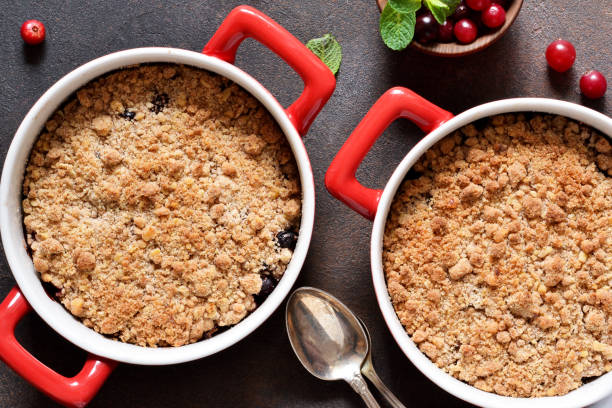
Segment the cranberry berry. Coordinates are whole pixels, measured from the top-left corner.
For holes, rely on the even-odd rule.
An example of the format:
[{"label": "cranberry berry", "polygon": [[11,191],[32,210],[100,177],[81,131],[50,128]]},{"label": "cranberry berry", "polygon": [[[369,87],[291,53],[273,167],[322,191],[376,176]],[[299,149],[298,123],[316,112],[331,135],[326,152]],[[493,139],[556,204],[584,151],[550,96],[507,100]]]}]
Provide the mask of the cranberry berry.
[{"label": "cranberry berry", "polygon": [[466,5],[465,0],[462,0],[460,4],[459,4],[450,18],[454,21],[458,21],[465,18],[469,18],[472,12],[471,12],[470,8]]},{"label": "cranberry berry", "polygon": [[423,44],[431,43],[437,39],[438,33],[438,27],[439,25],[430,12],[427,12],[422,14],[416,18],[415,30],[415,34],[417,41]]},{"label": "cranberry berry", "polygon": [[571,68],[576,58],[576,52],[574,47],[570,42],[560,39],[552,42],[546,49],[546,58],[550,67],[556,71],[561,72],[565,72]]},{"label": "cranberry berry", "polygon": [[471,43],[476,39],[478,31],[476,26],[474,22],[468,19],[462,19],[455,24],[454,29],[454,34],[458,41],[464,44]]},{"label": "cranberry berry", "polygon": [[491,4],[491,0],[466,0],[466,2],[469,8],[476,11],[482,11],[489,7]]},{"label": "cranberry berry", "polygon": [[454,25],[450,19],[448,19],[441,25],[439,25],[438,30],[438,40],[441,42],[446,43],[451,42],[454,40],[453,33],[453,29]]},{"label": "cranberry berry", "polygon": [[607,89],[607,82],[604,76],[598,71],[593,70],[587,72],[581,77],[580,82],[580,88],[582,93],[588,98],[593,99],[597,99],[602,97],[605,93]]},{"label": "cranberry berry", "polygon": [[45,37],[45,28],[42,22],[35,20],[27,20],[22,24],[20,32],[22,38],[27,44],[31,45],[35,45],[39,44],[44,41]]},{"label": "cranberry berry", "polygon": [[482,12],[481,17],[482,21],[484,25],[490,28],[496,28],[500,27],[505,23],[506,17],[506,13],[503,7],[498,4],[492,4]]}]

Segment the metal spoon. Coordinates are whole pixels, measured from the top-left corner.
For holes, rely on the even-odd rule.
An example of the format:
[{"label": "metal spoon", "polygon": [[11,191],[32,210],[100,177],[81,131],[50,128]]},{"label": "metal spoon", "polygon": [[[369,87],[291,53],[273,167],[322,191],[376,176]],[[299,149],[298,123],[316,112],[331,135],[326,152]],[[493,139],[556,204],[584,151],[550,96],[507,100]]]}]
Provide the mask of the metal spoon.
[{"label": "metal spoon", "polygon": [[361,367],[368,353],[368,344],[366,335],[360,323],[352,312],[338,300],[329,294],[318,289],[307,287],[296,289],[289,299],[286,310],[286,326],[291,345],[302,365],[314,376],[326,381],[339,380],[345,380],[362,398],[368,408],[381,408],[369,390],[365,381],[361,375]]},{"label": "metal spoon", "polygon": [[406,408],[399,400],[386,386],[381,380],[375,371],[373,366],[371,354],[372,344],[369,332],[363,321],[358,317],[357,317],[366,335],[368,344],[368,353],[366,358],[361,367],[361,371],[372,383],[393,408]]}]

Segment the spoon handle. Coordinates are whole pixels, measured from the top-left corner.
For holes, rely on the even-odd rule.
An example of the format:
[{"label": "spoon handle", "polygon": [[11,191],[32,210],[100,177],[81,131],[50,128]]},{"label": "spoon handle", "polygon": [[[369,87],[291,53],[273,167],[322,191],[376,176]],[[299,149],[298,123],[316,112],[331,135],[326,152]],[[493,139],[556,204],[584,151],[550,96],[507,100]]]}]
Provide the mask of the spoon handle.
[{"label": "spoon handle", "polygon": [[386,386],[378,376],[375,371],[371,363],[365,363],[362,367],[362,372],[372,383],[393,408],[406,408],[399,400]]},{"label": "spoon handle", "polygon": [[353,377],[346,380],[351,386],[362,398],[368,408],[380,408],[380,406],[374,398],[368,388],[367,384],[364,379],[359,373],[355,373]]}]

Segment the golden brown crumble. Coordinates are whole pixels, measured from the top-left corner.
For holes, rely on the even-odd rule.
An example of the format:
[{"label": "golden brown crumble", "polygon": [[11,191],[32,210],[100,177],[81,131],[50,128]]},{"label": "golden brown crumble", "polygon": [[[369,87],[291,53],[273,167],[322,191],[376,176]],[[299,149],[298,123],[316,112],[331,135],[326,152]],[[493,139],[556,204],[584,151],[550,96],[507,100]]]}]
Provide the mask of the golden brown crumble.
[{"label": "golden brown crumble", "polygon": [[276,233],[300,227],[301,191],[295,160],[282,132],[263,106],[243,90],[225,78],[190,67],[167,65],[152,65],[122,70],[90,83],[48,121],[31,153],[23,188],[24,222],[35,268],[43,280],[60,289],[58,296],[65,307],[95,331],[144,346],[177,346],[194,342],[223,326],[236,324],[257,306],[253,297],[261,291],[263,275],[280,279],[293,252],[277,245]]},{"label": "golden brown crumble", "polygon": [[447,137],[427,152],[414,167],[419,176],[403,182],[395,198],[385,229],[383,259],[389,292],[399,319],[415,343],[436,365],[455,377],[483,390],[507,396],[528,397],[562,395],[582,385],[584,379],[604,374],[612,369],[612,177],[610,141],[592,129],[560,116],[531,116],[509,114],[491,118],[481,127],[469,125]]}]

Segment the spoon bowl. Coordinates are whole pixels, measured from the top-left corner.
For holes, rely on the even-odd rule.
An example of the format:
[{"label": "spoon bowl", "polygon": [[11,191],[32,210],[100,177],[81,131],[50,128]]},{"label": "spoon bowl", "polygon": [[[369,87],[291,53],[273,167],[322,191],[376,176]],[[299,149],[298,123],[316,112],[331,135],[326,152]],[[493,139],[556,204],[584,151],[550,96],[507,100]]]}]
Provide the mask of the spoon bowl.
[{"label": "spoon bowl", "polygon": [[287,305],[287,329],[291,344],[299,360],[312,375],[324,380],[341,380],[350,377],[355,372],[354,367],[360,367],[368,353],[368,344],[366,335],[360,323],[348,309],[342,303],[332,296],[315,288],[300,288],[291,295]]},{"label": "spoon bowl", "polygon": [[289,340],[293,349],[301,363],[312,375],[323,380],[345,380],[363,399],[367,406],[375,408],[379,406],[374,399],[360,373],[362,365],[368,355],[369,345],[366,334],[358,319],[348,308],[332,295],[318,289],[307,287],[296,289],[289,299],[286,310],[286,323]]}]

